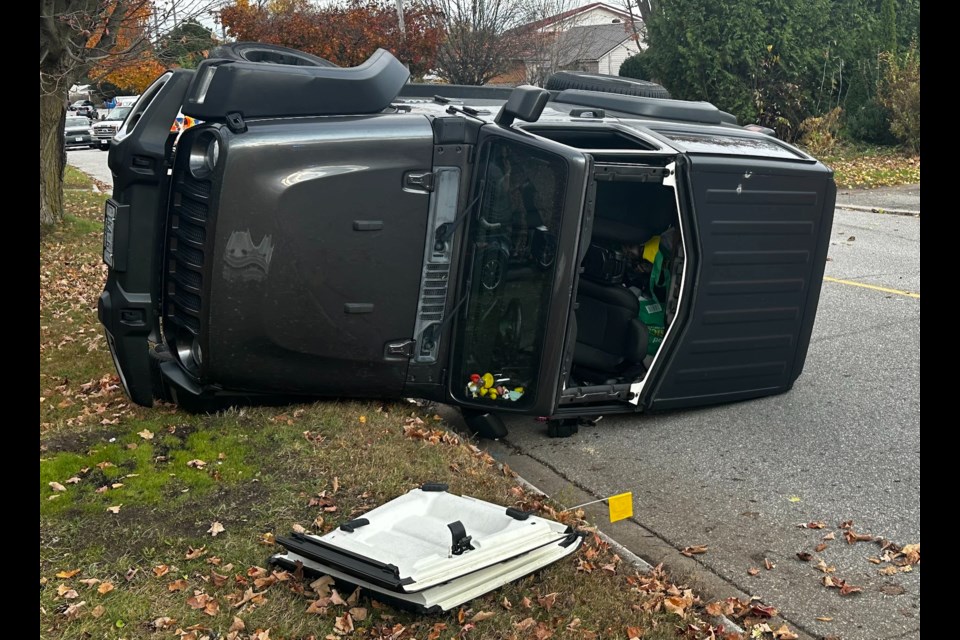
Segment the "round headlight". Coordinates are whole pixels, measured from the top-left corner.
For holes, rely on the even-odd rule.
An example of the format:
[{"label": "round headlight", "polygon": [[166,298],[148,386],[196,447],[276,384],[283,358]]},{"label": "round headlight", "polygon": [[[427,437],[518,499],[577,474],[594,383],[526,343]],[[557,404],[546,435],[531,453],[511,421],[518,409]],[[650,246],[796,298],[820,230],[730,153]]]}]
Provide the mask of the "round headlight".
[{"label": "round headlight", "polygon": [[199,179],[206,178],[215,170],[219,157],[219,140],[212,134],[208,133],[199,136],[194,140],[189,153],[189,169],[193,176]]}]

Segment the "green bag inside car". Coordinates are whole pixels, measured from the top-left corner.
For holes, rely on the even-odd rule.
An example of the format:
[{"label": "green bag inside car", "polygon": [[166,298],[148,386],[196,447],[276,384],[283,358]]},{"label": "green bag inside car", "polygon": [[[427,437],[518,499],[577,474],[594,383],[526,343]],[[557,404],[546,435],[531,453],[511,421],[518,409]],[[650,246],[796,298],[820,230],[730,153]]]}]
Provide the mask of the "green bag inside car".
[{"label": "green bag inside car", "polygon": [[658,288],[666,289],[669,282],[669,271],[663,268],[663,264],[666,258],[660,246],[660,235],[652,237],[643,247],[643,259],[651,263],[649,287],[649,296],[639,295],[640,308],[638,317],[648,330],[648,340],[647,355],[654,355],[659,349],[665,334],[665,309],[659,300],[656,292]]}]

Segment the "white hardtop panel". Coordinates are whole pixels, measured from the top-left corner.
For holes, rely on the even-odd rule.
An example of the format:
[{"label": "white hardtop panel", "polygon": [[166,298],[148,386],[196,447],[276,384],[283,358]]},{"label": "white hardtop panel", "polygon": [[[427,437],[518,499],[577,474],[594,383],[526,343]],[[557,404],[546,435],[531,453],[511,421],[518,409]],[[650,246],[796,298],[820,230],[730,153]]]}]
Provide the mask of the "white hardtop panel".
[{"label": "white hardtop panel", "polygon": [[[442,491],[427,491],[416,489],[362,515],[369,523],[349,532],[337,529],[321,537],[309,536],[327,544],[381,563],[397,567],[400,578],[410,580],[403,588],[407,591],[418,591],[561,540],[569,534],[566,525],[531,515],[522,520],[509,516],[505,507],[469,497],[459,496]],[[453,537],[448,525],[458,521],[462,524],[473,548],[459,555],[452,554]]]},{"label": "white hardtop panel", "polygon": [[300,561],[305,569],[326,575],[362,587],[372,593],[378,593],[427,609],[439,608],[446,611],[544,567],[574,552],[580,545],[582,538],[578,537],[566,547],[556,544],[544,546],[510,560],[487,567],[416,593],[400,593],[383,589],[368,582],[291,552],[274,556],[292,563]]}]

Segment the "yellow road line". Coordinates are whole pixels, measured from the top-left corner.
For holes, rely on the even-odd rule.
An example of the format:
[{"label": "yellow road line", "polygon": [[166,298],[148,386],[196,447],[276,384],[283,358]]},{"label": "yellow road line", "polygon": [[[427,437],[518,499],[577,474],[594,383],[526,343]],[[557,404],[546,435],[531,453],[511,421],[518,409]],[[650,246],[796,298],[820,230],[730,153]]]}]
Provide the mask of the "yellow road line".
[{"label": "yellow road line", "polygon": [[917,299],[921,299],[919,293],[889,288],[853,281],[824,276],[824,281],[869,289],[891,294]]}]

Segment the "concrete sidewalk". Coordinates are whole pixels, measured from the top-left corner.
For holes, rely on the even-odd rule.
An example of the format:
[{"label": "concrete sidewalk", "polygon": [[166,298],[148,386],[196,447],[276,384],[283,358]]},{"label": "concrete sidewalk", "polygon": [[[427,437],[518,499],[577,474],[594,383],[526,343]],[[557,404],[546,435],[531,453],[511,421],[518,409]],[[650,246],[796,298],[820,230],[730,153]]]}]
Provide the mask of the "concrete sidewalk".
[{"label": "concrete sidewalk", "polygon": [[838,190],[836,207],[855,210],[883,212],[907,215],[920,215],[920,183],[911,185],[905,185],[890,187],[882,187],[871,189],[844,189]]}]

